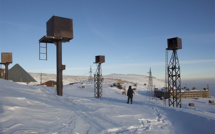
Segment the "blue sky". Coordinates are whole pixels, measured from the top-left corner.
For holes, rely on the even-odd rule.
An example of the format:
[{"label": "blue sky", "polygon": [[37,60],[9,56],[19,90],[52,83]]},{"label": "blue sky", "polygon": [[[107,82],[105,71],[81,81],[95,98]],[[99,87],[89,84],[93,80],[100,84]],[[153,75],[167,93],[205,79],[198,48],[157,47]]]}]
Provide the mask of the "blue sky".
[{"label": "blue sky", "polygon": [[[161,79],[165,79],[165,50],[167,46],[167,38],[178,37],[182,38],[182,45],[183,49],[178,50],[178,54],[181,67],[181,73],[182,79],[197,78],[215,78],[215,0],[182,0],[178,1],[174,0],[87,0],[34,0],[0,0],[0,52],[13,52],[13,63],[8,67],[11,67],[18,62],[23,68],[29,72],[48,73],[56,73],[56,48],[54,44],[48,44],[48,61],[39,61],[39,39],[46,34],[46,22],[54,15],[73,19],[73,23],[74,39],[69,42],[63,44],[63,62],[66,66],[66,70],[62,73],[69,75],[88,75],[90,65],[95,72],[96,65],[93,64],[96,55],[105,55],[106,61],[102,66],[102,70],[103,74],[119,73],[124,74],[140,74],[147,75],[150,67],[152,70],[152,75]],[[168,53],[170,58],[171,52]]]}]

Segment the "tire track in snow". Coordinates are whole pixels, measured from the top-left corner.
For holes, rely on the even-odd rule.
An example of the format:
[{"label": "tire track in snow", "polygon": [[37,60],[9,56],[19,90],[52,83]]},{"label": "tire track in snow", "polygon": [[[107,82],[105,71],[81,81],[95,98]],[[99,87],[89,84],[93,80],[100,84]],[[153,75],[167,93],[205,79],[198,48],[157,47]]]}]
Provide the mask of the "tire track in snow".
[{"label": "tire track in snow", "polygon": [[169,122],[165,120],[165,116],[161,110],[159,110],[153,106],[152,108],[156,113],[156,117],[154,119],[140,118],[138,119],[140,124],[140,125],[125,127],[115,128],[109,129],[108,128],[107,133],[116,134],[121,133],[119,134],[128,133],[138,133],[136,134],[148,133],[146,132],[151,133],[149,132],[154,130],[152,129],[158,130],[162,130],[163,128],[163,131],[168,123]]},{"label": "tire track in snow", "polygon": [[[73,98],[67,97],[69,98],[59,99],[61,98],[57,99],[62,103],[64,104],[64,109],[66,106],[66,109],[70,110],[74,113],[70,116],[75,116],[72,118],[68,118],[70,117],[65,118],[65,116],[59,120],[61,120],[59,126],[61,123],[61,127],[56,131],[62,131],[66,128],[70,127],[70,133],[78,133],[76,130],[80,130],[80,128],[77,128],[83,125],[84,123],[84,129],[82,129],[82,132],[78,132],[81,133],[98,133],[99,131],[102,132],[106,129],[105,128],[107,125],[112,127],[115,126],[120,126],[111,120],[105,117],[99,116],[97,116],[96,111],[97,113],[99,109],[100,111],[100,108],[96,109],[88,108],[87,106],[77,102],[79,102],[79,100],[84,100],[81,98],[77,98],[71,97]],[[91,104],[91,99],[84,99],[90,106]],[[62,127],[62,124],[69,124],[67,125],[63,125]],[[94,101],[93,102],[94,104]]]}]

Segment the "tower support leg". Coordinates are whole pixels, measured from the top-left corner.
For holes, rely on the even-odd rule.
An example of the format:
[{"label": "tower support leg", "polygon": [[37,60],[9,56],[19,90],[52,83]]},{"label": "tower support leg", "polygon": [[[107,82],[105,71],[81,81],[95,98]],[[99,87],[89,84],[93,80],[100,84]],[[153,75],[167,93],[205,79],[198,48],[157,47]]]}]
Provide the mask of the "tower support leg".
[{"label": "tower support leg", "polygon": [[169,62],[168,69],[168,85],[169,101],[169,106],[178,107],[182,108],[181,107],[181,81],[180,70],[180,66],[177,54],[177,50],[173,50],[173,52],[171,58]]},{"label": "tower support leg", "polygon": [[63,42],[59,41],[57,42],[56,43],[56,47],[57,55],[56,53],[57,59],[57,95],[61,96],[63,95],[63,91],[62,76],[62,43]]},{"label": "tower support leg", "polygon": [[9,63],[5,63],[5,80],[8,80],[8,69]]},{"label": "tower support leg", "polygon": [[97,67],[96,74],[94,76],[94,96],[97,98],[101,98],[102,96],[102,76],[101,67],[101,63],[99,63]]}]

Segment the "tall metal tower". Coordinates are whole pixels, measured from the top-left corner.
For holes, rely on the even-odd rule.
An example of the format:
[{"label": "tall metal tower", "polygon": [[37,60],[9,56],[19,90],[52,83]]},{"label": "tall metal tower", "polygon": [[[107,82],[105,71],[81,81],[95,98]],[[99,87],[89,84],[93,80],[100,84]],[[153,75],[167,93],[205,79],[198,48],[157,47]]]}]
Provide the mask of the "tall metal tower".
[{"label": "tall metal tower", "polygon": [[153,98],[153,87],[154,89],[152,76],[151,67],[149,73],[148,71],[149,75],[148,86],[148,90],[150,93]]},{"label": "tall metal tower", "polygon": [[[62,96],[63,96],[63,80],[62,82],[63,74],[63,70],[65,70],[66,66],[64,65],[62,65],[62,43],[65,42],[69,42],[72,38],[73,40],[73,20],[71,19],[55,16],[52,16],[47,22],[46,24],[46,28],[47,36],[43,36],[39,41],[39,59],[42,60],[47,60],[47,43],[50,43],[55,44],[56,48],[56,52],[57,70],[57,91],[57,95]],[[40,43],[46,43],[46,45],[45,47],[40,45]],[[40,49],[44,48],[45,49],[45,53]],[[41,56],[44,55],[46,56]]]},{"label": "tall metal tower", "polygon": [[92,69],[90,65],[89,77],[88,80],[89,83],[92,83],[93,78],[92,75]]},{"label": "tall metal tower", "polygon": [[153,80],[152,76],[151,67],[148,73],[149,73],[148,87],[148,91],[149,99],[152,98],[154,98],[154,91]]},{"label": "tall metal tower", "polygon": [[94,76],[94,96],[97,98],[101,98],[102,96],[102,78],[103,80],[102,75],[102,73],[101,64],[105,62],[105,56],[104,56],[98,55],[100,56],[96,56],[95,59],[95,63],[97,64],[97,68],[96,72]]},{"label": "tall metal tower", "polygon": [[182,108],[181,107],[181,83],[180,66],[178,57],[177,52],[178,49],[182,49],[182,42],[180,38],[176,37],[174,38],[168,39],[167,42],[168,46],[167,50],[172,50],[172,55],[169,62],[168,67],[168,92],[170,96],[169,97],[169,106],[178,107]]}]

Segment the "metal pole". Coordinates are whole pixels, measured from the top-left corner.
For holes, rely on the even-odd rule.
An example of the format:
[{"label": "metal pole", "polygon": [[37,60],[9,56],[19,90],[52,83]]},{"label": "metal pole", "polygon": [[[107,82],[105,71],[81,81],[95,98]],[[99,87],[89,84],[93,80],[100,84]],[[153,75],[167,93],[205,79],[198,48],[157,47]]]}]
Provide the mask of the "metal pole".
[{"label": "metal pole", "polygon": [[57,95],[62,96],[63,95],[63,91],[61,90],[63,90],[62,79],[62,42],[61,41],[57,41],[56,44],[56,48],[57,52],[56,57],[57,55]]},{"label": "metal pole", "polygon": [[40,84],[42,84],[42,72],[40,75]]},{"label": "metal pole", "polygon": [[5,80],[8,80],[8,67],[9,63],[5,63]]},{"label": "metal pole", "polygon": [[100,98],[99,92],[100,88],[100,64],[98,64],[97,69],[97,97]]}]

